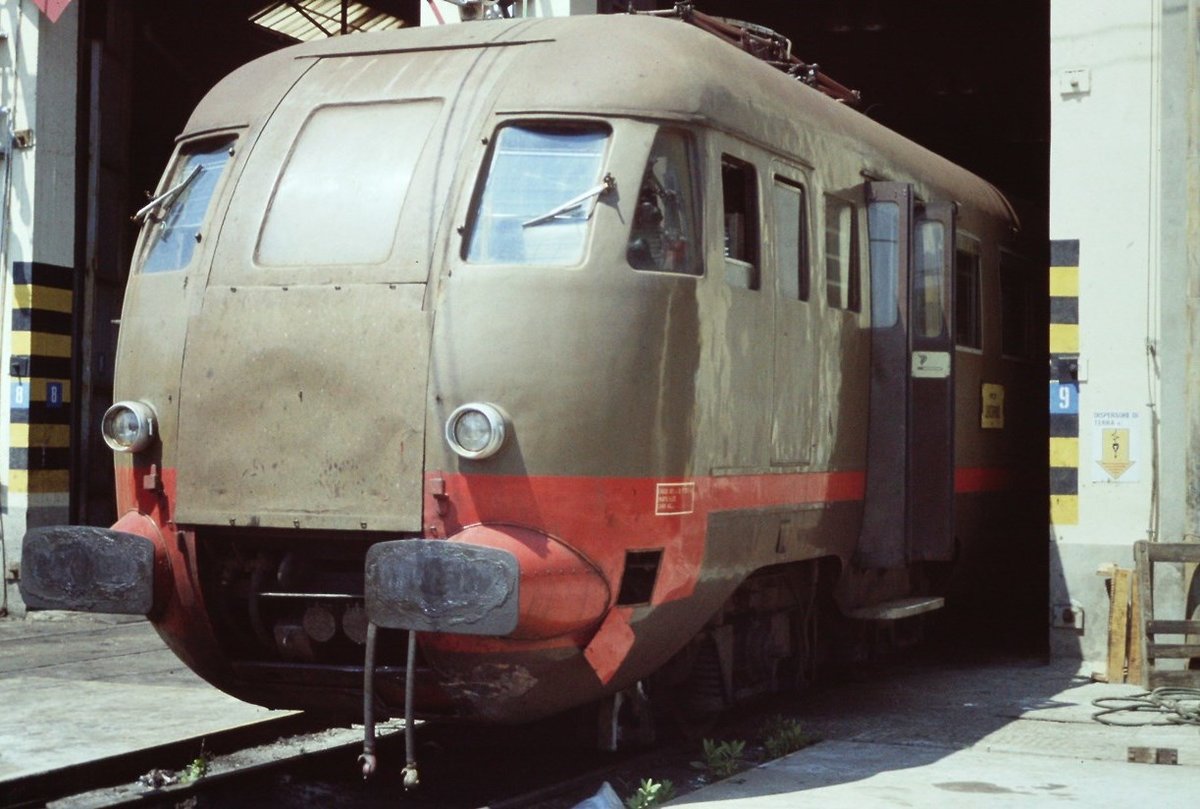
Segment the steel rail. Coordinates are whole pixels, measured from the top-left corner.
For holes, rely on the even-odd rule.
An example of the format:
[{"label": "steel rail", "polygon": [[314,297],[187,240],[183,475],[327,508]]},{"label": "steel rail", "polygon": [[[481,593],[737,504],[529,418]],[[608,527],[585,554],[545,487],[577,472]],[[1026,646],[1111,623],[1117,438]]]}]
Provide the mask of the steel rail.
[{"label": "steel rail", "polygon": [[0,782],[0,805],[7,807],[33,807],[87,792],[136,782],[138,777],[153,769],[175,764],[181,766],[197,757],[202,749],[211,755],[223,755],[278,739],[327,728],[330,724],[304,713],[293,713],[227,729],[41,772]]}]

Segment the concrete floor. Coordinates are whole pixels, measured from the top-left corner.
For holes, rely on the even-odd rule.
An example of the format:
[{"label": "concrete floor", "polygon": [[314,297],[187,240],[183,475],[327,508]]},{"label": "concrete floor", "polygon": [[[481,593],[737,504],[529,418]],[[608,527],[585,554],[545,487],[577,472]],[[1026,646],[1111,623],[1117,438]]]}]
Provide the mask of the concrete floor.
[{"label": "concrete floor", "polygon": [[[282,715],[232,698],[204,682],[179,661],[145,620],[111,616],[86,616],[58,613],[32,613],[24,620],[0,620],[0,798],[4,781],[184,739]],[[177,762],[164,762],[163,767],[179,766]]]},{"label": "concrete floor", "polygon": [[[1093,699],[1127,696],[1144,691],[1136,686],[1094,683],[1071,663],[1055,665],[993,661],[904,665],[871,673],[863,682],[843,684],[822,695],[804,715],[803,727],[823,742],[679,798],[670,805],[743,807],[761,809],[803,806],[840,807],[1049,807],[1076,806],[1168,809],[1200,806],[1200,727],[1189,725],[1165,727],[1111,727],[1095,721]],[[1130,747],[1175,751],[1177,765],[1129,763]],[[1140,723],[1160,716],[1122,713],[1113,719]]]}]

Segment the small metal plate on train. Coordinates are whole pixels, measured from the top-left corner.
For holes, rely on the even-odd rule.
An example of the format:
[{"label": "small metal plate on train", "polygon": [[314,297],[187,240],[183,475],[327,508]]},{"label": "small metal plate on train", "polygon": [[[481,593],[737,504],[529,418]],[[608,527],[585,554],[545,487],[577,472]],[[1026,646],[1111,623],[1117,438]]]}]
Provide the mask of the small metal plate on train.
[{"label": "small metal plate on train", "polygon": [[945,379],[950,376],[951,368],[951,356],[949,352],[933,351],[914,351],[912,355],[911,371],[913,378]]},{"label": "small metal plate on train", "polygon": [[420,540],[414,539],[379,543],[368,548],[365,565],[365,602],[370,620],[380,627],[428,632],[496,636],[511,634],[518,622],[519,563],[513,554],[504,550],[444,540]]}]

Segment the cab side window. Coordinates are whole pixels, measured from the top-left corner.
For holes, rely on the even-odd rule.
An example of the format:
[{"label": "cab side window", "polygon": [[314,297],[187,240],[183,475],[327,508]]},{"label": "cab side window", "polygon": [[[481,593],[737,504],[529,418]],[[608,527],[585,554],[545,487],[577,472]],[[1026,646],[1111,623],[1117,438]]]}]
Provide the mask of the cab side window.
[{"label": "cab side window", "polygon": [[753,164],[723,154],[721,168],[724,220],[724,251],[726,258],[726,278],[731,285],[754,290],[759,289],[759,228],[757,178]]},{"label": "cab side window", "polygon": [[686,133],[678,130],[664,129],[657,134],[647,162],[639,191],[627,248],[627,260],[634,269],[697,275],[702,273],[700,242],[698,237],[696,193],[692,140]]}]

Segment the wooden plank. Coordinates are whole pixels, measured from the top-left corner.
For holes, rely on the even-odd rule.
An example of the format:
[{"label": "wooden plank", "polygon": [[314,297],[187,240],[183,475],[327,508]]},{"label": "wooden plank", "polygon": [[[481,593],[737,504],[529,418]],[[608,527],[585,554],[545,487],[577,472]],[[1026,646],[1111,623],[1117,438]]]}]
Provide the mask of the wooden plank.
[{"label": "wooden plank", "polygon": [[1131,578],[1131,571],[1115,568],[1111,572],[1110,604],[1108,634],[1107,683],[1125,683],[1126,671],[1126,663],[1129,653],[1130,634],[1129,629]]},{"label": "wooden plank", "polygon": [[1146,622],[1153,619],[1151,563],[1148,558],[1147,547],[1148,543],[1143,539],[1134,544],[1135,570],[1136,575],[1132,583],[1131,599],[1132,611],[1131,620],[1132,634],[1130,639],[1127,682],[1147,685],[1149,672],[1153,667],[1153,661],[1147,657],[1147,639]]},{"label": "wooden plank", "polygon": [[1148,635],[1164,634],[1200,634],[1200,620],[1148,620],[1146,631]]},{"label": "wooden plank", "polygon": [[1200,688],[1200,670],[1185,670],[1181,671],[1156,671],[1149,674],[1147,688],[1171,687]]},{"label": "wooden plank", "polygon": [[1200,657],[1200,643],[1180,644],[1162,644],[1154,643],[1148,645],[1148,653],[1153,658],[1189,659],[1195,657]]},{"label": "wooden plank", "polygon": [[1148,543],[1148,557],[1151,562],[1185,562],[1200,563],[1200,543]]}]

